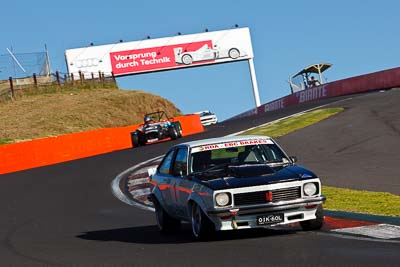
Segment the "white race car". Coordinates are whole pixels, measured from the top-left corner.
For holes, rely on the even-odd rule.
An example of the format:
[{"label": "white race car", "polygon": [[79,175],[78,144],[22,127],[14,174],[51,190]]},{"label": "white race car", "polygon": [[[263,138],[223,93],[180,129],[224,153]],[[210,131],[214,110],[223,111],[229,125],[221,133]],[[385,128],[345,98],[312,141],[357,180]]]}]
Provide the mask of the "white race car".
[{"label": "white race car", "polygon": [[203,126],[207,126],[212,124],[216,124],[218,121],[218,119],[216,115],[208,110],[204,110],[204,111],[195,112],[195,114],[199,114],[201,122]]},{"label": "white race car", "polygon": [[214,48],[210,48],[208,44],[204,44],[202,47],[195,51],[188,51],[186,52],[180,47],[174,49],[175,58],[175,62],[179,64],[183,64],[188,65],[192,64],[194,62],[220,59],[225,58],[238,59],[236,58],[247,56],[246,52],[236,47],[227,48],[218,48],[215,44]]},{"label": "white race car", "polygon": [[305,168],[295,164],[295,157],[289,157],[277,144],[273,139],[263,136],[236,136],[201,140],[180,144],[172,147],[161,162],[154,174],[150,178],[150,182],[153,186],[149,199],[155,206],[157,223],[160,229],[165,232],[177,229],[183,220],[191,223],[194,237],[199,238],[205,237],[214,230],[228,230],[265,227],[271,227],[299,222],[303,230],[317,230],[321,228],[324,220],[322,204],[325,200],[325,196],[321,194],[321,184],[318,176]]}]

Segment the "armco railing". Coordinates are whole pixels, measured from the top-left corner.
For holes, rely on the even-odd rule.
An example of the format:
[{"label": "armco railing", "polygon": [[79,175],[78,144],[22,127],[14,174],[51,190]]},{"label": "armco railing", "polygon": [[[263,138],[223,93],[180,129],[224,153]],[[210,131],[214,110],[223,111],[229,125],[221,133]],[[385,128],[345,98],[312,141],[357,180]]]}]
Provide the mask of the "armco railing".
[{"label": "armco railing", "polygon": [[264,104],[257,108],[252,109],[228,119],[229,120],[240,118],[282,109],[299,104],[339,96],[365,92],[400,87],[400,67],[377,72],[340,80],[328,83],[301,91],[295,93]]}]

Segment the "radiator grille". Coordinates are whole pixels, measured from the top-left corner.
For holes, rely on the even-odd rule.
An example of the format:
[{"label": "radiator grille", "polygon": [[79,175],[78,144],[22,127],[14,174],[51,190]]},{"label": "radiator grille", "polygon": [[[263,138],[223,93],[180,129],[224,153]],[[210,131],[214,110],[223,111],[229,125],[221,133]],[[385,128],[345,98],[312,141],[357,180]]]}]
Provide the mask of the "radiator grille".
[{"label": "radiator grille", "polygon": [[155,131],[147,133],[146,134],[146,138],[149,139],[159,139],[159,133]]},{"label": "radiator grille", "polygon": [[[234,202],[235,206],[251,205],[262,204],[273,202],[293,200],[301,198],[301,187],[293,187],[289,188],[279,189],[267,191],[261,191],[245,193],[234,194]],[[272,192],[272,201],[268,201],[266,196],[268,192]]]}]

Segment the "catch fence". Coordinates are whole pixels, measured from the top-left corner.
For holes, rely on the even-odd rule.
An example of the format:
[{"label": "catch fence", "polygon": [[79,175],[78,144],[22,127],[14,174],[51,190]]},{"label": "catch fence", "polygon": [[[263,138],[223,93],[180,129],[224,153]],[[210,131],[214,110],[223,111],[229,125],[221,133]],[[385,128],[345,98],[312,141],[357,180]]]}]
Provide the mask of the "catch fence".
[{"label": "catch fence", "polygon": [[56,71],[50,75],[42,76],[34,74],[32,76],[21,78],[15,78],[11,77],[7,80],[0,80],[0,102],[2,102],[16,99],[23,95],[47,93],[64,90],[100,88],[118,88],[116,82],[115,77],[113,73],[106,74],[101,72],[95,73],[85,73],[79,72],[79,75],[75,78],[73,74],[67,74]]}]

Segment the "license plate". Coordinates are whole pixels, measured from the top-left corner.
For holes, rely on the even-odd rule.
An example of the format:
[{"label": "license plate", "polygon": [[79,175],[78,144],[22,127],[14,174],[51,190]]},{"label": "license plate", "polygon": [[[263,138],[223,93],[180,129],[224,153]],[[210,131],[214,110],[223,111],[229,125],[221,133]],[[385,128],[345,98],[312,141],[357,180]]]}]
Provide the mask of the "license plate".
[{"label": "license plate", "polygon": [[267,215],[257,216],[257,225],[266,225],[279,223],[284,221],[284,214],[282,213],[279,213],[275,214],[271,214]]}]

